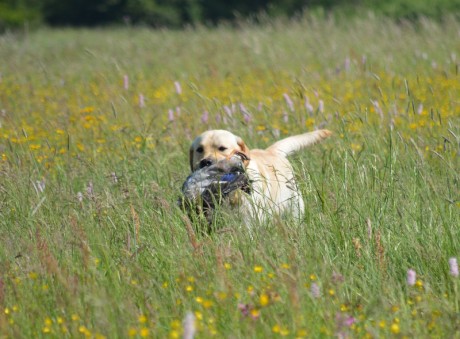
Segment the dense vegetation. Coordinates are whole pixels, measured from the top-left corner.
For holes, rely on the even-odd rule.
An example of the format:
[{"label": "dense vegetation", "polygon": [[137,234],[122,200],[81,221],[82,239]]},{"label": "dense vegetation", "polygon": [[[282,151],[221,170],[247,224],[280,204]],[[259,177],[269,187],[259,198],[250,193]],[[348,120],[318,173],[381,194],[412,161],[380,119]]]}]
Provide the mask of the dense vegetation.
[{"label": "dense vegetation", "polygon": [[233,21],[238,18],[251,17],[255,20],[259,20],[263,17],[293,16],[298,15],[303,11],[309,11],[321,16],[326,14],[324,13],[349,17],[363,14],[370,11],[398,19],[414,19],[425,16],[440,20],[445,14],[460,13],[460,0],[389,0],[385,1],[373,0],[261,0],[254,1],[236,0],[104,0],[95,1],[91,0],[0,0],[0,30],[21,27],[25,24],[35,26],[42,24],[65,26],[97,26],[111,24],[139,24],[157,27],[181,27],[185,25],[208,24],[215,24],[222,21]]},{"label": "dense vegetation", "polygon": [[[266,21],[264,25],[241,24],[237,29],[225,25],[212,30],[202,27],[183,31],[151,30],[143,28],[39,30],[28,34],[5,34],[0,37],[0,290],[0,338],[69,338],[182,337],[184,318],[195,324],[200,338],[242,338],[255,337],[454,338],[460,331],[460,280],[452,258],[460,258],[459,144],[460,140],[459,21],[447,17],[443,23],[425,20],[401,24],[372,16],[343,21],[306,16],[295,21]],[[288,216],[248,228],[234,211],[223,211],[209,235],[191,225],[176,204],[182,182],[189,173],[188,150],[192,138],[208,128],[226,128],[243,137],[249,147],[266,147],[279,138],[323,127],[335,132],[330,139],[292,158],[307,208],[302,222]]]}]

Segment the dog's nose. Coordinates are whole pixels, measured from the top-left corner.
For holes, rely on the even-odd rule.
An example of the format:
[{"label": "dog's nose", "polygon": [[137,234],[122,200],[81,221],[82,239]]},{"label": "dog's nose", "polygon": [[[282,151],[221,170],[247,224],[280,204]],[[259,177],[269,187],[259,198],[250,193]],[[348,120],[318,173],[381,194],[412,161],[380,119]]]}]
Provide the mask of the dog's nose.
[{"label": "dog's nose", "polygon": [[212,165],[213,161],[210,159],[204,159],[200,161],[199,165],[200,169]]}]

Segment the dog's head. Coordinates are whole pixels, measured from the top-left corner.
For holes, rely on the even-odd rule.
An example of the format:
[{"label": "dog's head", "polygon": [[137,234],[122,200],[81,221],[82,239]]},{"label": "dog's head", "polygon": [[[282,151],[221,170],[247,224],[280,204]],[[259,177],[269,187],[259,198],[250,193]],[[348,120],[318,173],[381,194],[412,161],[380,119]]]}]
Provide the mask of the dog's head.
[{"label": "dog's head", "polygon": [[240,156],[245,164],[247,164],[249,160],[249,150],[242,139],[228,131],[224,130],[209,130],[197,137],[192,143],[190,150],[190,166],[192,172],[196,170],[213,164],[220,160],[230,157],[236,153]]}]

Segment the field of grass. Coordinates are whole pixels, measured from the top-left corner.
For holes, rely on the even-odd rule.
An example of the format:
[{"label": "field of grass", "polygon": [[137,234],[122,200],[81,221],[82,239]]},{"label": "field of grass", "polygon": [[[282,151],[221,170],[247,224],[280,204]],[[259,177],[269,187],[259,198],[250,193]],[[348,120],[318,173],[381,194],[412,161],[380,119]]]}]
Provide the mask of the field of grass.
[{"label": "field of grass", "polygon": [[[0,37],[0,338],[74,337],[105,338],[145,337],[178,338],[183,335],[183,318],[194,318],[198,337],[259,337],[351,337],[355,338],[410,337],[458,338],[460,331],[460,279],[449,265],[449,258],[460,258],[460,43],[460,23],[448,18],[441,24],[423,20],[414,24],[398,23],[370,17],[343,22],[307,17],[294,22],[268,22],[259,27],[244,23],[236,28],[198,29],[182,31],[154,31],[145,29],[49,30]],[[319,128],[331,129],[334,136],[292,158],[307,207],[302,223],[286,217],[249,229],[231,211],[224,211],[211,234],[203,233],[189,225],[176,203],[183,180],[189,174],[188,148],[195,135],[209,128],[226,128],[243,137],[250,148],[269,146],[275,139]],[[416,271],[416,280],[407,282],[408,270]]]}]

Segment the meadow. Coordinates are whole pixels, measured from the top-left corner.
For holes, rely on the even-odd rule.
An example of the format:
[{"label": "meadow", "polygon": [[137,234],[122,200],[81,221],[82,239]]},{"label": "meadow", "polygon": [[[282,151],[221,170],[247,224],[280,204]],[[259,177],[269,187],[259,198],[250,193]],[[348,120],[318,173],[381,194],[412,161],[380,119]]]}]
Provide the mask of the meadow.
[{"label": "meadow", "polygon": [[[380,338],[460,338],[460,279],[452,258],[460,258],[460,74],[460,22],[448,17],[441,24],[423,19],[413,23],[392,21],[370,15],[348,21],[306,16],[293,21],[269,20],[259,25],[243,22],[235,27],[197,28],[179,31],[136,28],[42,30],[0,35],[0,338],[144,338],[182,338],[185,318],[194,319],[197,337]],[[208,128],[228,129],[242,137],[250,148],[266,147],[279,138],[324,127],[334,132],[332,137],[292,158],[306,205],[305,218],[300,222],[286,216],[249,229],[233,211],[222,211],[209,234],[190,224],[176,204],[182,183],[189,173],[188,156],[191,139]]]}]

